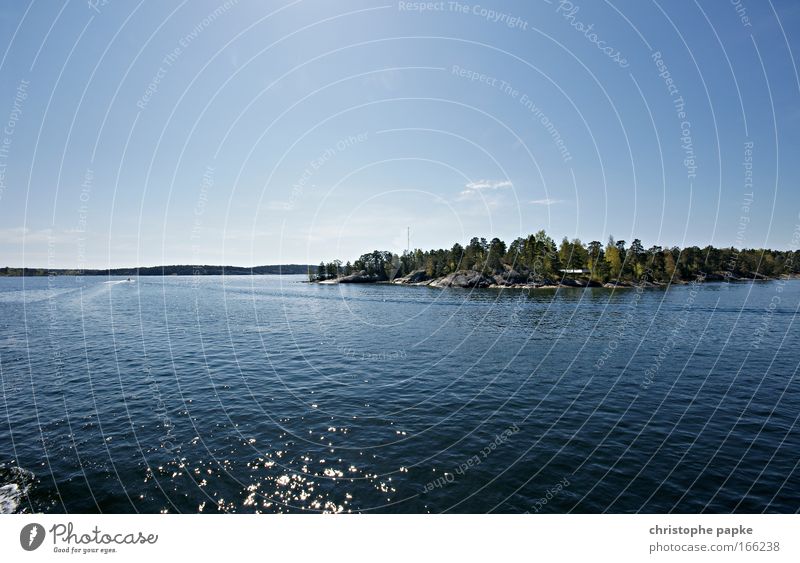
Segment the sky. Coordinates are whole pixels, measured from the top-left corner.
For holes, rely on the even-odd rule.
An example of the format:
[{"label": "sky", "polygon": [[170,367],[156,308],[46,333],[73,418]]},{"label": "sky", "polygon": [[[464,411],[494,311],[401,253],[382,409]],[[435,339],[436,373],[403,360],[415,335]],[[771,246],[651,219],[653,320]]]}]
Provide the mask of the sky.
[{"label": "sky", "polygon": [[513,2],[263,1],[158,1],[74,0],[67,2],[3,2],[0,13],[0,267],[96,268],[189,263],[247,265],[352,260],[371,250],[450,247],[474,236],[510,240],[544,229],[554,238],[642,240],[644,245],[796,249],[800,207],[800,82],[797,69],[800,3],[792,1],[704,0],[695,2],[534,0]]}]

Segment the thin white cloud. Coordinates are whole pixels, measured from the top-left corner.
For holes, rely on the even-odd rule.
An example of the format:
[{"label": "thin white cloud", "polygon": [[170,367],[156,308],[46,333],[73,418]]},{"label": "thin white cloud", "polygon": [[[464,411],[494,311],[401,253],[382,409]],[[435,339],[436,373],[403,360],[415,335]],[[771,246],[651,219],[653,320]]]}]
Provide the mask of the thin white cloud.
[{"label": "thin white cloud", "polygon": [[514,186],[512,182],[507,180],[501,181],[478,180],[478,181],[466,183],[465,187],[469,190],[496,189],[511,187]]},{"label": "thin white cloud", "polygon": [[534,205],[545,206],[549,206],[565,202],[561,200],[549,198],[545,198],[543,199],[533,200],[528,203]]}]

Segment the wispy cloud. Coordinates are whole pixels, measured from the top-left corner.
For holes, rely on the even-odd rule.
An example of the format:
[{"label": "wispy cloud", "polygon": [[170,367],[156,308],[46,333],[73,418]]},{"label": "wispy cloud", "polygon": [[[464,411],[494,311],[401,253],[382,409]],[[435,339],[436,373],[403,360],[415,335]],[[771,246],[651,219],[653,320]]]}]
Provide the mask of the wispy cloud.
[{"label": "wispy cloud", "polygon": [[564,203],[564,200],[561,200],[549,198],[545,198],[543,199],[539,199],[528,202],[533,205],[546,206],[550,206],[562,203]]},{"label": "wispy cloud", "polygon": [[495,189],[511,187],[514,186],[512,182],[507,180],[499,181],[479,180],[474,182],[470,182],[465,185],[466,189],[469,190]]},{"label": "wispy cloud", "polygon": [[505,188],[509,188],[513,187],[513,182],[506,180],[479,180],[465,184],[465,189],[460,192],[459,195],[458,200],[473,199],[476,197],[480,197],[483,201],[486,201],[485,193],[499,190]]}]

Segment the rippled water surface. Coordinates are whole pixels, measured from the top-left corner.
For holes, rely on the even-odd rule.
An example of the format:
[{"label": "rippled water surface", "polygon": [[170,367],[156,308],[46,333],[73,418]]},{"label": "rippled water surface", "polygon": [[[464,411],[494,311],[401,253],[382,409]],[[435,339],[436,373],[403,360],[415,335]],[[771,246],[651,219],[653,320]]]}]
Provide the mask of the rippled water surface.
[{"label": "rippled water surface", "polygon": [[303,283],[298,276],[140,278],[132,282],[102,278],[0,278],[0,418],[0,511],[93,512],[297,512],[301,511],[456,512],[729,512],[796,512],[800,507],[800,385],[797,380],[800,282],[686,285],[660,290],[477,291],[372,285],[319,286]]}]

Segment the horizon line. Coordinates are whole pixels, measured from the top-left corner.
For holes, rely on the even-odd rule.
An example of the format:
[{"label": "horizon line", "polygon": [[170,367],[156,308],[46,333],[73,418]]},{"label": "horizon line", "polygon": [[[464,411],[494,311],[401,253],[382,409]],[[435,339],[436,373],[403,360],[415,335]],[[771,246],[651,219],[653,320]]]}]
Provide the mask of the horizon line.
[{"label": "horizon line", "polygon": [[21,270],[77,271],[76,272],[96,271],[119,270],[151,269],[175,267],[199,267],[248,269],[265,268],[307,267],[317,267],[319,264],[290,263],[276,264],[263,264],[248,266],[241,266],[230,264],[203,264],[181,263],[175,263],[173,264],[162,264],[150,266],[120,266],[98,267],[50,267],[28,266],[0,266],[0,270],[16,269]]}]

